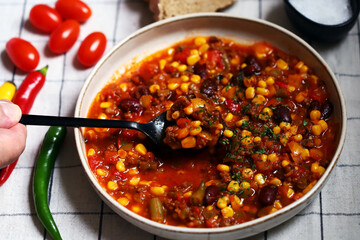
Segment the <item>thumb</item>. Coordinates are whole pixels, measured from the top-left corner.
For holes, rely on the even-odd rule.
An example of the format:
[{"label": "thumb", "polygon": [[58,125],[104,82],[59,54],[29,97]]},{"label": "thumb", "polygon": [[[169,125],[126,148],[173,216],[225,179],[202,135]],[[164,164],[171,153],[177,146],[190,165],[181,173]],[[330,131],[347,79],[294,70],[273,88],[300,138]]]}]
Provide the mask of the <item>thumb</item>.
[{"label": "thumb", "polygon": [[0,128],[10,128],[16,125],[19,121],[21,117],[22,113],[20,108],[16,105],[9,101],[4,99],[0,99]]}]

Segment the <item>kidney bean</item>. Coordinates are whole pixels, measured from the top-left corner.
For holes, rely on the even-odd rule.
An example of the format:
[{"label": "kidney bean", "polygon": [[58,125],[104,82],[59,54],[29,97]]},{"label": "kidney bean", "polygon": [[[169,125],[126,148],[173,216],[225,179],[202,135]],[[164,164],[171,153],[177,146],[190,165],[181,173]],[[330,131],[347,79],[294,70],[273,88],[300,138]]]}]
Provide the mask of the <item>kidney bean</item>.
[{"label": "kidney bean", "polygon": [[209,185],[205,190],[205,195],[204,199],[206,204],[209,205],[213,204],[217,199],[220,193],[219,187],[213,185]]},{"label": "kidney bean", "polygon": [[259,197],[259,201],[262,205],[269,206],[267,205],[272,205],[276,199],[276,198],[278,191],[277,187],[275,186],[265,186],[260,190]]},{"label": "kidney bean", "polygon": [[137,88],[134,93],[134,97],[138,99],[142,98],[141,97],[141,96],[146,95],[150,95],[150,92],[148,88],[144,86],[141,86]]},{"label": "kidney bean", "polygon": [[201,88],[200,90],[205,96],[210,97],[214,96],[215,92],[217,91],[217,87],[216,80],[214,79],[207,79],[205,80],[204,80],[201,86]]},{"label": "kidney bean", "polygon": [[207,68],[206,64],[201,64],[197,63],[196,65],[195,63],[194,69],[194,73],[198,75],[203,79],[205,79],[207,74]]},{"label": "kidney bean", "polygon": [[209,43],[216,43],[222,41],[220,39],[215,36],[210,36],[209,39]]},{"label": "kidney bean", "polygon": [[140,115],[143,111],[143,108],[140,104],[138,99],[132,98],[125,98],[127,99],[122,99],[120,103],[119,108],[125,112],[139,113]]},{"label": "kidney bean", "polygon": [[285,106],[279,104],[273,112],[274,119],[278,125],[279,124],[282,122],[286,122],[290,123],[292,122],[290,110]]},{"label": "kidney bean", "polygon": [[246,57],[245,62],[247,65],[244,69],[244,73],[246,76],[250,76],[254,74],[259,76],[261,69],[260,65],[255,56],[251,55],[250,55]]},{"label": "kidney bean", "polygon": [[329,118],[333,111],[333,104],[328,100],[326,100],[321,106],[321,108],[322,118],[325,119]]}]

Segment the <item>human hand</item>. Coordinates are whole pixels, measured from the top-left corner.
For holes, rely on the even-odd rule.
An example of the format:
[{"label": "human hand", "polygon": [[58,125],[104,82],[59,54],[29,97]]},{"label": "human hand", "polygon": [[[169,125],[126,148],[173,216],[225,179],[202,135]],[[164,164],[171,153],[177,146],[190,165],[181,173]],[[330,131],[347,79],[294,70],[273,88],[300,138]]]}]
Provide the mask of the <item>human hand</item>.
[{"label": "human hand", "polygon": [[21,116],[21,109],[16,105],[9,101],[4,99],[0,99],[0,168],[2,168],[16,160],[24,150],[26,141],[26,130],[25,126],[19,123]]}]

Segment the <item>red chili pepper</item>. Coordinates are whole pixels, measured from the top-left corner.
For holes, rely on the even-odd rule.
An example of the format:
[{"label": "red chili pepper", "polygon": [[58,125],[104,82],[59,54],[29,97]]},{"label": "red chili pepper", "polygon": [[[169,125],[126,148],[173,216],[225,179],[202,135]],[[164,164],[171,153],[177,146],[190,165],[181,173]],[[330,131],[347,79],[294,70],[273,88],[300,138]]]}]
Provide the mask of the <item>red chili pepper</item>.
[{"label": "red chili pepper", "polygon": [[[28,114],[32,106],[37,95],[43,86],[45,82],[48,65],[40,70],[29,73],[24,80],[20,86],[13,99],[13,102],[19,106],[23,114]],[[0,186],[4,184],[10,176],[17,163],[18,160],[5,167],[0,170]]]}]

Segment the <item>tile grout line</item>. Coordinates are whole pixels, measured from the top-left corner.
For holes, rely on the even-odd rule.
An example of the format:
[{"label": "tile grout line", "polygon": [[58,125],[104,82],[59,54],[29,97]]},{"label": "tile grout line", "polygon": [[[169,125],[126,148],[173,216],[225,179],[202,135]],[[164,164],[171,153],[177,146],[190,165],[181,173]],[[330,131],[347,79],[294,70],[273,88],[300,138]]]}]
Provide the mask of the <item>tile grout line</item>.
[{"label": "tile grout line", "polygon": [[320,226],[321,226],[320,230],[320,234],[321,240],[325,239],[324,238],[323,222],[323,216],[322,201],[322,194],[320,190],[319,196],[320,210],[319,218],[320,216]]},{"label": "tile grout line", "polygon": [[103,209],[104,211],[104,201],[101,201],[100,217],[99,222],[99,229],[98,236],[98,240],[101,240],[102,230],[102,226],[104,213]]}]

